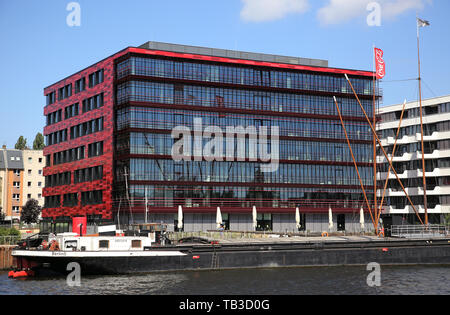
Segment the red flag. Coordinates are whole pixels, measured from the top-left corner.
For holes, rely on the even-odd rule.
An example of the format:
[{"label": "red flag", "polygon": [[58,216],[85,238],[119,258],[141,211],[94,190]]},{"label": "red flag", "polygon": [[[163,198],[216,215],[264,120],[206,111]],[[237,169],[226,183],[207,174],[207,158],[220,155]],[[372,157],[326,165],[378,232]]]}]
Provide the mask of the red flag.
[{"label": "red flag", "polygon": [[376,69],[376,73],[377,79],[383,79],[386,73],[385,63],[383,59],[384,52],[381,49],[375,48],[375,57]]}]

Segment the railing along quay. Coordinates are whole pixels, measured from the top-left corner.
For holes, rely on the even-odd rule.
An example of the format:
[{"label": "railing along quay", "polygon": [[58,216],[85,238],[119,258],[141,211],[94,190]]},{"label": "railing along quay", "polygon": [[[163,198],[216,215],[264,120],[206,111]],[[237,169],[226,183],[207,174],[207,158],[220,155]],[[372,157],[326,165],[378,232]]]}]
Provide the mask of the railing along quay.
[{"label": "railing along quay", "polygon": [[446,237],[450,236],[450,227],[443,225],[430,225],[426,226],[420,225],[393,225],[391,228],[391,237],[408,238],[414,238],[437,237]]}]

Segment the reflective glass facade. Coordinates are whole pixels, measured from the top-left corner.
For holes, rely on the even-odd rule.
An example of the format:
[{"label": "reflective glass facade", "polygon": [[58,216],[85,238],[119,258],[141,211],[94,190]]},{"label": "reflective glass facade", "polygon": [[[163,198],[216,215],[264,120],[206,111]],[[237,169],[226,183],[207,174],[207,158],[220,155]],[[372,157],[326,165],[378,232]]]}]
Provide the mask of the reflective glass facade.
[{"label": "reflective glass facade", "polygon": [[[214,82],[226,84],[243,85],[305,90],[318,91],[351,93],[351,89],[348,85],[344,76],[333,76],[308,72],[298,72],[274,70],[269,68],[265,69],[258,68],[242,67],[227,65],[215,65],[203,63],[196,63],[185,61],[162,60],[158,59],[139,57],[131,57],[117,65],[117,78],[120,79],[130,75],[134,75],[151,77],[172,78],[195,81]],[[357,93],[367,95],[372,95],[373,91],[373,81],[362,78],[354,78],[352,83]]]},{"label": "reflective glass facade", "polygon": [[[134,211],[142,213],[146,199],[149,212],[159,213],[172,212],[180,205],[193,211],[214,213],[218,205],[228,214],[257,206],[265,213],[281,213],[299,206],[303,213],[327,212],[330,206],[338,213],[358,212],[364,201],[358,178],[333,99],[337,97],[361,176],[370,199],[373,194],[373,137],[365,118],[344,76],[339,74],[308,71],[281,70],[269,67],[236,65],[131,54],[116,63],[115,95],[116,99],[114,144],[115,150],[115,162],[116,200],[127,198],[125,188],[127,184]],[[279,167],[273,172],[262,172],[260,161],[250,161],[248,150],[244,160],[220,161],[207,161],[204,157],[177,162],[172,157],[173,145],[181,139],[172,135],[174,128],[182,126],[192,132],[195,128],[194,119],[201,119],[203,129],[213,125],[225,134],[227,127],[254,127],[258,132],[263,127],[277,127],[279,132]],[[373,78],[369,76],[352,76],[351,80],[367,113],[373,115]],[[204,148],[210,140],[203,138],[200,146]],[[194,136],[188,141],[193,148],[196,140]],[[273,154],[273,144],[269,133],[270,150]],[[245,137],[246,149],[249,145],[249,137]],[[226,143],[222,142],[222,151],[226,152]]]}]

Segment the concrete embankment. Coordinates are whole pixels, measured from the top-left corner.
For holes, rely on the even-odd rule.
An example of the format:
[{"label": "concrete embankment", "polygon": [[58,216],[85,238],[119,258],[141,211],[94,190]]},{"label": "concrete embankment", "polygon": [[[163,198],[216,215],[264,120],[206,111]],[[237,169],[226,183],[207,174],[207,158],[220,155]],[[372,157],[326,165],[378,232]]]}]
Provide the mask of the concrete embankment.
[{"label": "concrete embankment", "polygon": [[0,245],[0,270],[7,270],[12,268],[13,266],[13,258],[11,254],[13,249],[16,246],[4,245]]}]

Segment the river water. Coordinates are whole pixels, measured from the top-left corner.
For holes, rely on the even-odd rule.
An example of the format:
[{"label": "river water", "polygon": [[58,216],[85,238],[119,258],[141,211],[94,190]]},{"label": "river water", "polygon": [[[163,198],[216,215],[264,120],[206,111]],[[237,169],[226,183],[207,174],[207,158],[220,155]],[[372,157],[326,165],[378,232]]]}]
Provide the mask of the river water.
[{"label": "river water", "polygon": [[366,266],[356,267],[285,268],[212,271],[197,271],[143,274],[128,276],[96,276],[82,277],[80,287],[72,287],[67,284],[65,277],[53,278],[34,278],[18,280],[9,279],[6,272],[0,273],[0,295],[23,295],[129,295],[307,295],[431,295],[450,295],[450,266],[381,266],[380,279],[380,286],[370,287],[367,283],[367,279],[371,271],[367,271]]}]

